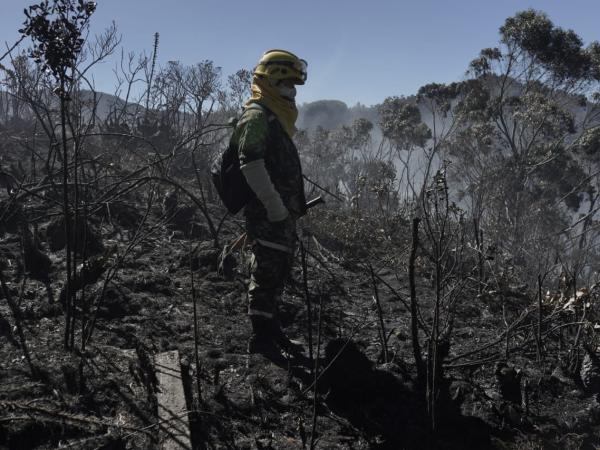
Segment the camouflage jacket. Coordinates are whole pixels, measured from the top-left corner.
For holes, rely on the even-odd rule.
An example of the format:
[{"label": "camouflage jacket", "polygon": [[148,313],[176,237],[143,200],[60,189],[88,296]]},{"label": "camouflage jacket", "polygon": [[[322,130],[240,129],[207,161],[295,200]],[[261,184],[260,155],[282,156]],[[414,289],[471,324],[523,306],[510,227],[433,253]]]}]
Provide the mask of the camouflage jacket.
[{"label": "camouflage jacket", "polygon": [[[306,203],[301,164],[296,146],[284,130],[274,114],[262,105],[257,104],[246,108],[236,125],[230,145],[237,149],[241,165],[260,159],[264,159],[266,168],[276,189],[281,196],[283,202],[294,219],[306,214]],[[266,210],[262,204],[257,198],[253,197],[245,208],[244,213],[250,219],[266,219]]]}]

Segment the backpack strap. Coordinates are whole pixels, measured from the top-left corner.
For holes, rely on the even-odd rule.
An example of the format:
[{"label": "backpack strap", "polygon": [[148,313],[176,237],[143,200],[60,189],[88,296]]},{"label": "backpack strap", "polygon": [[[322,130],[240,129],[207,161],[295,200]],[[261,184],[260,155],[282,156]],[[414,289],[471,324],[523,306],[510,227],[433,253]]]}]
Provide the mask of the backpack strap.
[{"label": "backpack strap", "polygon": [[242,108],[241,114],[238,116],[230,117],[226,124],[234,129],[242,118],[246,111],[251,110],[259,110],[263,112],[267,115],[267,119],[269,123],[273,122],[276,118],[276,117],[269,109],[258,103],[252,103],[247,106]]},{"label": "backpack strap", "polygon": [[276,116],[267,108],[263,105],[259,103],[255,102],[252,103],[243,109],[242,116],[246,111],[251,110],[259,110],[265,113],[266,113],[268,122],[273,122],[276,118]]}]

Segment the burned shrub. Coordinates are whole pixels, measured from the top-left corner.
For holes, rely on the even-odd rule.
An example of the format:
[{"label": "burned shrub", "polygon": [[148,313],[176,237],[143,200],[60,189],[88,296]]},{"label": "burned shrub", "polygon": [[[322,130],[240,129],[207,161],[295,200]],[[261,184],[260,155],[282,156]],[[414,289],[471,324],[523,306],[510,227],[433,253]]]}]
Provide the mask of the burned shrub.
[{"label": "burned shrub", "polygon": [[[77,223],[77,228],[71,237],[71,245],[74,249],[77,242],[76,250],[78,254],[82,254],[84,250],[87,255],[97,254],[102,252],[104,248],[101,237],[91,224],[80,220]],[[65,222],[63,217],[58,217],[49,222],[45,229],[45,238],[50,250],[54,252],[59,251],[65,248],[67,243],[65,228]]]}]

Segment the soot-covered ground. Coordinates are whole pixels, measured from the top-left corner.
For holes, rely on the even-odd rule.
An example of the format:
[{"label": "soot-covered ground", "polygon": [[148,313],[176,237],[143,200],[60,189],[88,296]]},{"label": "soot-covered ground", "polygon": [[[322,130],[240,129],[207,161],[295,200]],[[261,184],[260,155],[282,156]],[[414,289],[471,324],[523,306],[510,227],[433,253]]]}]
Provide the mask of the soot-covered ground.
[{"label": "soot-covered ground", "polygon": [[[510,354],[505,366],[495,352],[481,352],[460,360],[455,357],[498,340],[504,328],[501,303],[516,315],[523,309],[522,299],[469,295],[461,298],[445,372],[444,397],[439,400],[438,433],[429,431],[424,393],[416,383],[410,336],[407,271],[393,269],[389,258],[407,258],[409,241],[404,254],[386,255],[384,247],[373,262],[384,326],[388,340],[388,363],[384,362],[380,334],[381,327],[370,270],[357,259],[351,261],[322,232],[312,235],[311,213],[299,226],[308,251],[308,288],[311,300],[313,357],[318,356],[319,374],[316,389],[310,356],[272,361],[262,356],[245,354],[249,328],[246,312],[247,267],[243,250],[229,256],[225,273],[216,271],[221,249],[216,249],[201,220],[191,235],[187,233],[190,217],[182,223],[159,223],[160,210],[153,211],[154,231],[134,246],[106,288],[91,341],[84,352],[63,350],[64,318],[60,292],[64,282],[64,250],[56,249],[56,220],[40,221],[31,231],[40,250],[48,257],[47,276],[37,276],[23,264],[23,227],[6,231],[0,239],[0,255],[7,291],[18,306],[29,353],[37,370],[34,377],[25,358],[14,315],[3,293],[0,305],[0,448],[21,449],[79,448],[124,449],[159,448],[162,424],[158,422],[153,356],[166,350],[179,350],[193,448],[273,448],[280,449],[309,448],[315,413],[314,448],[466,449],[501,448],[600,448],[600,403],[562,370],[558,361],[537,362],[534,347]],[[280,305],[281,320],[288,335],[309,347],[307,304],[299,255],[293,276]],[[130,245],[135,225],[119,224],[112,220],[92,219],[96,231],[104,237],[96,252],[107,266]],[[431,284],[426,273],[418,273],[417,290],[424,318],[428,315],[432,303]],[[93,303],[100,296],[107,271],[86,286],[82,302]],[[232,242],[240,231],[239,222],[227,221],[222,234],[222,242]],[[197,320],[198,366],[194,343],[194,303]],[[514,377],[512,395],[510,380],[502,387],[499,378]]]}]

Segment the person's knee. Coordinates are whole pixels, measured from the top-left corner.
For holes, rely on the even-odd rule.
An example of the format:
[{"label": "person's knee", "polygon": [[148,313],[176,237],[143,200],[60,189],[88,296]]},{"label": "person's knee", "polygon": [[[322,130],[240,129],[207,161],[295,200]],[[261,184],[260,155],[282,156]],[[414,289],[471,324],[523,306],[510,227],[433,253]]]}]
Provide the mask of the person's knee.
[{"label": "person's knee", "polygon": [[265,285],[265,287],[275,287],[284,282],[291,269],[290,258],[285,253],[274,250],[266,249],[261,249],[256,252],[252,268],[252,275],[259,285]]}]

